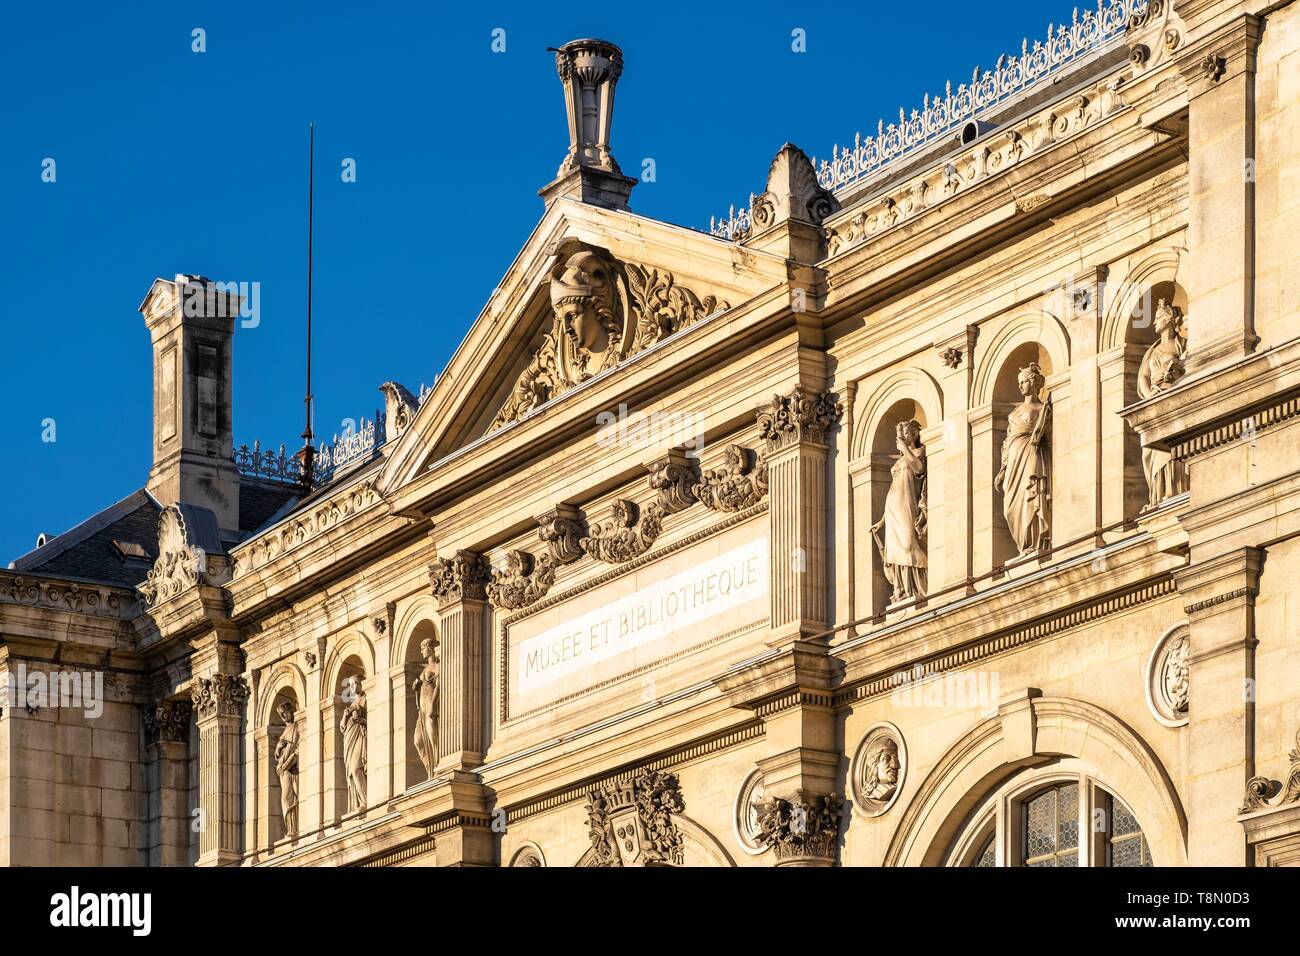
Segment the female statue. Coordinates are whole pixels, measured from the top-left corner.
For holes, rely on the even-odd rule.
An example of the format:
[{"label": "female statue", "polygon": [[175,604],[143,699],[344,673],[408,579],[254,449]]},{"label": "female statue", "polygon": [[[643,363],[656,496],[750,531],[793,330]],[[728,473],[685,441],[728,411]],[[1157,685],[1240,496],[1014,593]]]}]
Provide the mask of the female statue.
[{"label": "female statue", "polygon": [[367,720],[365,695],[359,676],[350,676],[345,680],[342,698],[346,705],[340,724],[343,735],[345,765],[349,788],[349,810],[364,809],[366,805],[367,769],[366,736]]},{"label": "female statue", "polygon": [[421,654],[426,664],[412,685],[412,691],[417,694],[417,714],[416,725],[413,732],[415,748],[426,770],[428,777],[432,778],[438,755],[438,730],[437,726],[439,694],[439,644],[432,638],[426,638],[421,643]]},{"label": "female statue", "polygon": [[895,602],[924,596],[927,588],[926,534],[928,521],[926,491],[926,450],[920,439],[920,424],[914,420],[898,424],[896,431],[896,447],[900,454],[891,471],[891,480],[883,516],[871,528]]},{"label": "female statue", "polygon": [[1004,495],[1004,513],[1008,528],[1022,557],[1048,547],[1050,532],[1050,475],[1051,471],[1050,442],[1052,411],[1050,396],[1045,404],[1037,397],[1046,382],[1037,362],[1032,362],[1020,371],[1017,382],[1023,401],[1009,414],[1006,435],[1002,448],[1001,465],[993,486]]},{"label": "female statue", "polygon": [[[1155,324],[1159,339],[1146,352],[1139,368],[1137,388],[1140,398],[1146,399],[1172,388],[1185,374],[1186,343],[1181,310],[1160,299],[1155,316]],[[1143,467],[1149,490],[1148,509],[1155,507],[1168,498],[1184,493],[1189,489],[1185,464],[1174,460],[1170,452],[1144,447],[1142,453]]]},{"label": "female statue", "polygon": [[276,771],[279,779],[282,815],[285,838],[296,839],[298,827],[298,769],[299,734],[293,703],[286,701],[277,706],[277,711],[285,727],[275,747]]}]

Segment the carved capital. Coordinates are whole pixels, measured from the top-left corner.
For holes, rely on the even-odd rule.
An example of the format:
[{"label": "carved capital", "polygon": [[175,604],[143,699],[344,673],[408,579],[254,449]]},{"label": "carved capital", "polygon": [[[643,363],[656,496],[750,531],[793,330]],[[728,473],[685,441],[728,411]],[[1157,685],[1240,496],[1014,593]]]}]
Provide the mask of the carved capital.
[{"label": "carved capital", "polygon": [[802,441],[825,445],[830,432],[843,417],[844,408],[830,391],[813,394],[806,392],[802,386],[795,386],[789,396],[774,395],[770,407],[758,413],[757,418],[761,437],[765,440],[769,454],[789,445]]},{"label": "carved capital", "polygon": [[147,745],[165,741],[185,743],[189,738],[189,727],[193,709],[191,703],[181,700],[164,700],[144,708],[144,725]]},{"label": "carved capital", "polygon": [[491,569],[487,561],[481,554],[461,549],[451,559],[439,559],[430,566],[430,582],[433,595],[442,607],[464,600],[487,600],[486,587],[491,579]]},{"label": "carved capital", "polygon": [[791,861],[807,859],[830,862],[834,860],[837,848],[842,815],[842,802],[836,794],[822,795],[799,791],[793,800],[774,797],[756,804],[759,828],[758,841],[774,850],[779,861]]},{"label": "carved capital", "polygon": [[197,685],[192,692],[193,705],[200,719],[207,719],[216,716],[241,716],[249,694],[248,685],[242,676],[217,673],[209,677],[198,679]]}]

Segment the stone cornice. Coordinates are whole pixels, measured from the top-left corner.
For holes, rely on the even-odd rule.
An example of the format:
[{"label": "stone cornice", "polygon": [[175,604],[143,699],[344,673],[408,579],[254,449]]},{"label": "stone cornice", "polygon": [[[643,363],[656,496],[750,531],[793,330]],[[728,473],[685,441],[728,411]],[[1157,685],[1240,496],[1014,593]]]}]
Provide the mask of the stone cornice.
[{"label": "stone cornice", "polygon": [[26,572],[20,573],[0,571],[0,606],[9,605],[63,611],[70,614],[127,620],[135,616],[139,610],[138,598],[133,590],[86,582],[80,582]]},{"label": "stone cornice", "polygon": [[1293,399],[1300,396],[1300,337],[1268,350],[1254,353],[1229,364],[1186,378],[1174,388],[1123,409],[1120,413],[1142,437],[1144,444],[1173,452],[1185,461],[1235,438],[1247,417],[1258,419],[1254,427],[1267,427],[1292,416],[1288,411]]}]

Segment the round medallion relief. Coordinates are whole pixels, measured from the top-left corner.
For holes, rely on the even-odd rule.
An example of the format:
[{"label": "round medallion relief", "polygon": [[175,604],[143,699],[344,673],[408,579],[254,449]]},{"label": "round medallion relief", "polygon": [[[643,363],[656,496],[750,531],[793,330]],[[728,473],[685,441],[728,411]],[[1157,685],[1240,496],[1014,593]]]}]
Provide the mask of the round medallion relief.
[{"label": "round medallion relief", "polygon": [[736,840],[747,854],[756,855],[763,853],[768,847],[757,839],[760,832],[757,809],[754,804],[762,802],[765,796],[764,780],[761,771],[755,769],[742,782],[737,798],[733,823]]},{"label": "round medallion relief", "polygon": [[850,769],[851,790],[856,808],[865,816],[874,817],[885,813],[895,802],[903,786],[907,767],[906,750],[900,730],[891,723],[880,723],[869,728],[855,750]]},{"label": "round medallion relief", "polygon": [[1155,719],[1167,727],[1179,727],[1187,724],[1190,693],[1189,679],[1190,631],[1187,622],[1182,622],[1166,631],[1156,643],[1148,662],[1145,690],[1148,705]]},{"label": "round medallion relief", "polygon": [[523,845],[514,855],[510,863],[510,867],[545,867],[545,860],[540,847],[536,844],[530,842]]}]

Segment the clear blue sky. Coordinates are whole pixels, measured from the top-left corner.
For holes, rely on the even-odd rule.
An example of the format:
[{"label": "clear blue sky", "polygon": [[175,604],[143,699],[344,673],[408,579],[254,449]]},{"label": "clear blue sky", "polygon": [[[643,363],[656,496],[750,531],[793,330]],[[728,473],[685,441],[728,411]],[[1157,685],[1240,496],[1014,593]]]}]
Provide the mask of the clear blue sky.
[{"label": "clear blue sky", "polygon": [[[383,380],[397,379],[414,390],[440,372],[543,211],[536,190],[552,178],[568,144],[562,99],[549,47],[586,35],[613,40],[625,50],[613,134],[614,154],[630,175],[652,156],[658,181],[636,186],[631,207],[640,214],[698,227],[763,186],[768,161],[787,139],[817,156],[953,83],[1071,15],[1070,0],[1011,0],[978,8],[953,0],[916,4],[751,2],[510,4],[230,2],[10,3],[0,35],[0,292],[6,316],[0,352],[2,477],[7,508],[0,524],[0,566],[32,547],[39,531],[58,533],[143,485],[151,460],[151,352],[138,306],[154,277],[186,272],[261,284],[261,324],[235,333],[235,440],[293,443],[301,430],[307,122],[317,122],[316,280],[315,284],[317,433],[329,437],[343,418],[373,414]],[[342,158],[357,160],[357,183],[340,181]],[[191,52],[191,30],[206,30],[206,53]],[[56,160],[57,182],[40,181],[44,158]],[[791,52],[793,29],[806,30],[807,52]],[[491,52],[493,29],[506,30],[506,53]],[[55,419],[57,441],[42,442],[42,420]]]}]

